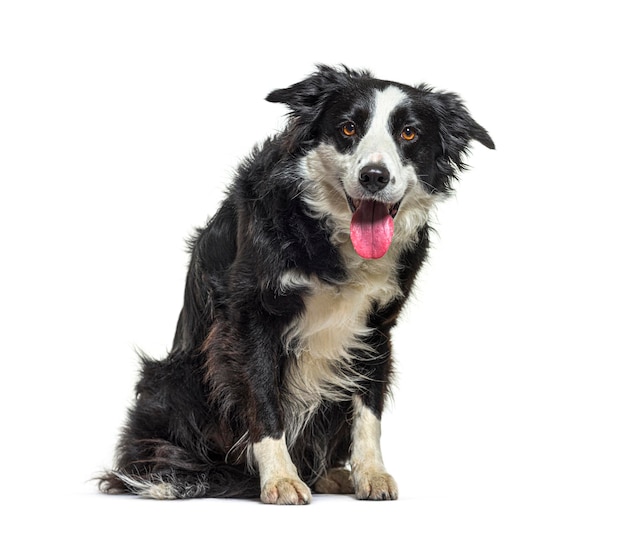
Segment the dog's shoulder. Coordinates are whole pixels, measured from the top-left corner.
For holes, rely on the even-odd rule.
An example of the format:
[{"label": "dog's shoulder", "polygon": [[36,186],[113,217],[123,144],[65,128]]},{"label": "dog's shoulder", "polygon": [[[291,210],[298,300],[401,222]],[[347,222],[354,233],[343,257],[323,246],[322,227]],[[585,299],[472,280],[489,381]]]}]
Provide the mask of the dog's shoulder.
[{"label": "dog's shoulder", "polygon": [[286,269],[295,268],[306,273],[318,275],[325,279],[336,280],[343,276],[343,267],[337,247],[329,240],[331,232],[319,218],[314,215],[304,199],[303,188],[306,173],[300,156],[288,153],[283,136],[279,135],[266,139],[241,163],[228,193],[226,204],[232,207],[236,220],[238,248],[244,250],[249,260],[253,260],[259,270],[271,263],[272,267],[265,270],[275,275]]}]

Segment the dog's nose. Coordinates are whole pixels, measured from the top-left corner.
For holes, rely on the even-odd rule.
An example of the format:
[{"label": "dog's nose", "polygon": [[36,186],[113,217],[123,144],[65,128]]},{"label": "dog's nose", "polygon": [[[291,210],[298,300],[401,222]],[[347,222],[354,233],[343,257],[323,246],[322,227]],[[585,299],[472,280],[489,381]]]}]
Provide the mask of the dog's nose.
[{"label": "dog's nose", "polygon": [[359,177],[359,182],[365,189],[371,193],[375,193],[383,189],[390,181],[390,174],[388,170],[384,165],[377,164],[375,165],[367,165],[361,169]]}]

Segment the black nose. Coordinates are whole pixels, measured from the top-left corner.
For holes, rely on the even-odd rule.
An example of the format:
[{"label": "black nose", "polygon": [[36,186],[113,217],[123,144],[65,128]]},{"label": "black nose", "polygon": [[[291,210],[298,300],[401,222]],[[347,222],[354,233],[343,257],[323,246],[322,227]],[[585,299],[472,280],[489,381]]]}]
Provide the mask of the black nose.
[{"label": "black nose", "polygon": [[390,181],[390,174],[387,168],[382,165],[367,165],[360,170],[359,181],[364,188],[371,193],[375,193],[383,189]]}]

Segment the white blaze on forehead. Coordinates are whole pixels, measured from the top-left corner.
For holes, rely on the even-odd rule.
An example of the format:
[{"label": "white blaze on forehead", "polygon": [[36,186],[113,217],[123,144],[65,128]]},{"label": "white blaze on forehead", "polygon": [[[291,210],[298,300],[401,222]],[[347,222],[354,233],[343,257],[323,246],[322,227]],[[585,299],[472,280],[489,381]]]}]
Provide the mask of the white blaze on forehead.
[{"label": "white blaze on forehead", "polygon": [[390,130],[389,120],[394,111],[408,96],[401,90],[394,86],[390,86],[383,90],[378,90],[375,95],[374,108],[369,127],[359,146],[357,152],[360,157],[360,164],[383,162],[389,165],[400,165],[397,153],[396,143]]},{"label": "white blaze on forehead", "polygon": [[375,125],[387,129],[388,129],[388,122],[390,117],[394,111],[400,104],[406,100],[408,96],[400,89],[394,86],[390,86],[385,89],[376,92],[374,113],[372,119],[372,129]]}]

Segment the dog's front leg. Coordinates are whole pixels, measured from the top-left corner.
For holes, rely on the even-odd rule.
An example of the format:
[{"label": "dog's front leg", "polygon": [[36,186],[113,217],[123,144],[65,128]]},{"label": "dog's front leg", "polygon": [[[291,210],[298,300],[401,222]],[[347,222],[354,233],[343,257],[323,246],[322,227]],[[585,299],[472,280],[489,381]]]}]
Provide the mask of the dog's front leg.
[{"label": "dog's front leg", "polygon": [[295,505],[308,504],[311,500],[311,492],[308,486],[300,480],[295,466],[289,456],[284,434],[279,438],[266,437],[252,446],[254,457],[258,466],[261,485],[261,500],[265,503]]},{"label": "dog's front leg", "polygon": [[279,352],[271,345],[275,340],[260,338],[258,332],[249,359],[247,372],[249,377],[248,403],[249,407],[248,416],[252,456],[259,472],[262,502],[272,504],[295,505],[308,504],[311,500],[311,492],[308,486],[299,478],[297,470],[289,454],[286,442],[284,422],[280,400],[280,383],[277,377],[278,369],[275,362],[268,358],[279,358]]},{"label": "dog's front leg", "polygon": [[353,401],[354,413],[352,431],[352,445],[350,461],[353,481],[357,498],[375,500],[395,500],[398,496],[398,489],[394,479],[386,470],[383,462],[380,444],[381,430],[381,421],[359,396],[354,396]]}]

